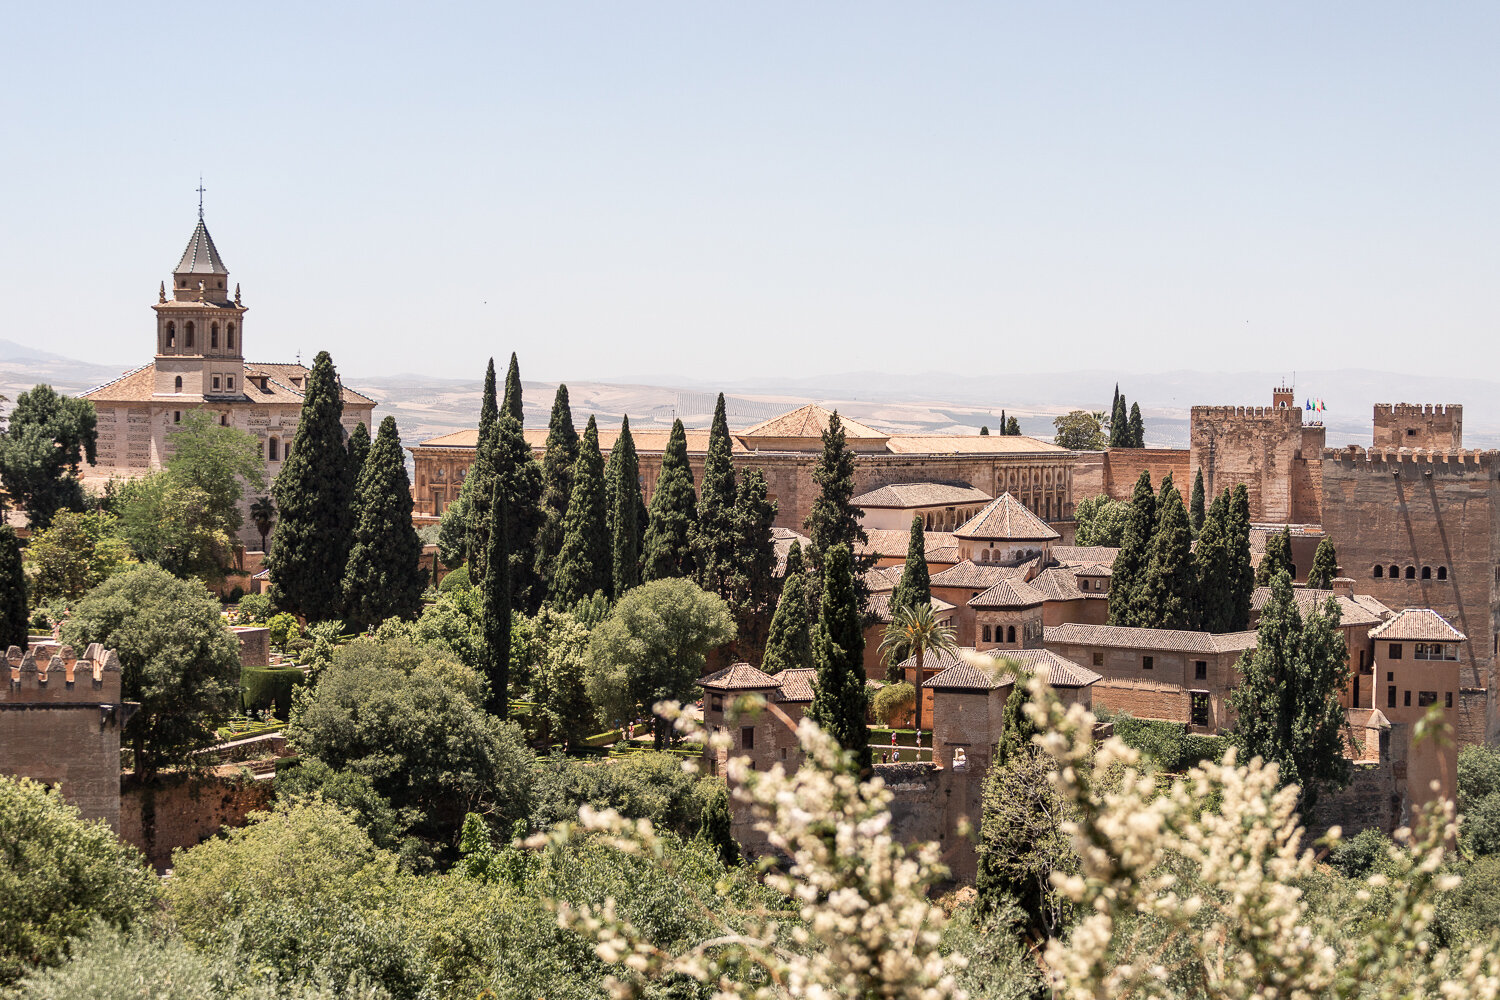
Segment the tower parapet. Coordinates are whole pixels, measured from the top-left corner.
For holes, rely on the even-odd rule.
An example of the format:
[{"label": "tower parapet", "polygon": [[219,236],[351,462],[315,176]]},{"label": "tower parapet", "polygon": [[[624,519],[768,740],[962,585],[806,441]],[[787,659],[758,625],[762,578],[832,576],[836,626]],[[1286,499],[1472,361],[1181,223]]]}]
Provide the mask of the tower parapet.
[{"label": "tower parapet", "polygon": [[1462,447],[1462,404],[1440,404],[1378,403],[1374,405],[1373,422],[1373,443],[1375,447],[1442,449],[1458,449]]}]

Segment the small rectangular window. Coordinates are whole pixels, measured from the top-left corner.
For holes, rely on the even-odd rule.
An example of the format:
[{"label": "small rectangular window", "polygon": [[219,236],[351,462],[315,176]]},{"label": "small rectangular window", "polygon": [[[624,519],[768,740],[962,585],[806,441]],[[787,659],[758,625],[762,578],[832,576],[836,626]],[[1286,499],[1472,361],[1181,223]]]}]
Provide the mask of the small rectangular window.
[{"label": "small rectangular window", "polygon": [[1387,694],[1387,707],[1392,708],[1396,707],[1397,703],[1397,690],[1395,686],[1389,686]]},{"label": "small rectangular window", "polygon": [[212,388],[217,391],[220,387],[220,377],[216,375],[212,377]]},{"label": "small rectangular window", "polygon": [[1453,695],[1451,691],[1444,693],[1445,703],[1445,708],[1450,709],[1453,707]]},{"label": "small rectangular window", "polygon": [[1092,661],[1094,666],[1102,666],[1104,662],[1104,655],[1102,651],[1096,651],[1092,653]]},{"label": "small rectangular window", "polygon": [[1411,707],[1411,691],[1406,689],[1403,693],[1403,707]]},{"label": "small rectangular window", "polygon": [[174,424],[180,424],[181,420],[181,411],[174,411],[174,415],[173,420]]},{"label": "small rectangular window", "polygon": [[1420,691],[1418,694],[1418,707],[1429,707],[1437,702],[1437,692],[1433,691]]},{"label": "small rectangular window", "polygon": [[1392,660],[1397,660],[1402,659],[1402,645],[1399,643],[1390,643],[1388,651],[1388,658]]},{"label": "small rectangular window", "polygon": [[226,385],[228,389],[234,389],[234,376],[228,376],[227,378]]},{"label": "small rectangular window", "polygon": [[1142,670],[1150,670],[1154,669],[1154,656],[1143,656],[1142,661]]},{"label": "small rectangular window", "polygon": [[1366,650],[1360,650],[1358,656],[1358,667],[1361,671],[1365,668],[1366,654]]},{"label": "small rectangular window", "polygon": [[1388,671],[1386,675],[1388,682],[1394,681],[1394,671]]},{"label": "small rectangular window", "polygon": [[712,711],[719,712],[723,711],[723,700],[721,695],[713,695],[710,701],[710,706]]},{"label": "small rectangular window", "polygon": [[1191,693],[1191,725],[1205,727],[1209,725],[1210,700],[1208,692],[1195,691]]},{"label": "small rectangular window", "polygon": [[741,727],[741,740],[742,748],[746,750],[750,750],[754,749],[754,739],[755,731],[753,727]]},{"label": "small rectangular window", "polygon": [[1194,666],[1194,678],[1197,680],[1205,680],[1207,676],[1207,661],[1195,661]]}]

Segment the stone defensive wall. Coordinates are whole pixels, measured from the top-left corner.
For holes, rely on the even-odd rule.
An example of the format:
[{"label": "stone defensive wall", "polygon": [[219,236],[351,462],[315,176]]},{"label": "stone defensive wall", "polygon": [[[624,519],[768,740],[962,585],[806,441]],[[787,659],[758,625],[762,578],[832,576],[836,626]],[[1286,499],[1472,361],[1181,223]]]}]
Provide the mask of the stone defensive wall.
[{"label": "stone defensive wall", "polygon": [[1363,467],[1368,471],[1393,472],[1407,466],[1418,467],[1423,474],[1463,476],[1484,472],[1500,463],[1500,450],[1489,449],[1378,447],[1368,449],[1357,445],[1349,445],[1342,449],[1323,448],[1322,454],[1323,461],[1336,460],[1342,467],[1353,470]]}]

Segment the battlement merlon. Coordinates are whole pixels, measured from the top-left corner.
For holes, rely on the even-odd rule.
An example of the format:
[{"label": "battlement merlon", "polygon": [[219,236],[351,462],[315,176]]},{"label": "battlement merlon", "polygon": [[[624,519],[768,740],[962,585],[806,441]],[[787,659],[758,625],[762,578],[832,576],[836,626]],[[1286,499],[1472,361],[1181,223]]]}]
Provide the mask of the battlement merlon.
[{"label": "battlement merlon", "polygon": [[1367,449],[1358,445],[1350,445],[1342,449],[1323,448],[1322,459],[1326,462],[1336,462],[1345,469],[1386,474],[1408,470],[1413,477],[1464,476],[1489,478],[1491,472],[1500,471],[1500,450],[1435,449],[1382,447]]},{"label": "battlement merlon", "polygon": [[1462,404],[1451,403],[1447,404],[1375,403],[1375,412],[1377,416],[1384,415],[1416,417],[1429,416],[1448,416],[1459,417],[1462,413]]},{"label": "battlement merlon", "polygon": [[99,643],[89,644],[80,658],[72,646],[43,644],[22,650],[16,646],[10,646],[5,655],[9,683],[0,683],[0,705],[37,705],[70,704],[91,705],[118,704],[121,699],[121,666],[115,650],[105,650]]},{"label": "battlement merlon", "polygon": [[1295,406],[1192,406],[1191,411],[1191,418],[1193,422],[1213,420],[1229,420],[1275,422],[1288,422],[1301,425],[1302,419],[1302,408]]}]

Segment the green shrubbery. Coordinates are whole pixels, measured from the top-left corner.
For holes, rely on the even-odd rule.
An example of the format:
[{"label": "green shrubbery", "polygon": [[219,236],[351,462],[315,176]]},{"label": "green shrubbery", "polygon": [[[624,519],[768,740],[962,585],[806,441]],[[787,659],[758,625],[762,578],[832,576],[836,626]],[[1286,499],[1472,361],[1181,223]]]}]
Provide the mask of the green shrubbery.
[{"label": "green shrubbery", "polygon": [[292,692],[307,681],[303,671],[296,667],[244,667],[241,671],[240,683],[241,691],[241,710],[245,713],[273,710],[276,717],[283,720],[288,719],[292,703]]},{"label": "green shrubbery", "polygon": [[1149,758],[1160,770],[1172,773],[1181,772],[1204,760],[1221,761],[1229,744],[1223,737],[1188,733],[1185,724],[1160,720],[1139,719],[1125,712],[1113,713],[1099,705],[1096,710],[1101,721],[1113,722],[1116,733],[1126,744]]},{"label": "green shrubbery", "polygon": [[459,589],[471,587],[468,564],[466,563],[444,576],[438,588],[440,593],[447,593]]}]

